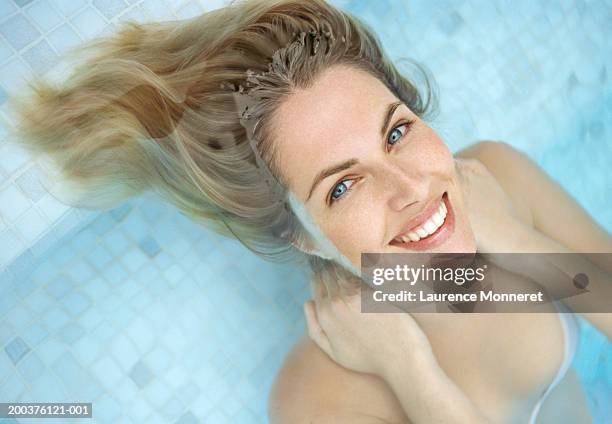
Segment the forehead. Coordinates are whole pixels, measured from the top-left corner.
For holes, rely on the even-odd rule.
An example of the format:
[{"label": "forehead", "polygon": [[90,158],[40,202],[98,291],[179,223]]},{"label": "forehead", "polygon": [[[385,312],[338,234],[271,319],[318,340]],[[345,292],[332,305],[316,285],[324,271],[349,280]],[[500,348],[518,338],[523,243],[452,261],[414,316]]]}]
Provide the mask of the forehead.
[{"label": "forehead", "polygon": [[314,177],[320,170],[349,158],[359,156],[359,149],[367,150],[366,145],[372,146],[372,141],[380,139],[380,126],[383,114],[388,104],[398,99],[380,80],[365,71],[343,65],[338,65],[328,69],[319,75],[311,87],[292,93],[277,109],[274,119],[274,139],[280,171],[297,197],[303,201]]}]

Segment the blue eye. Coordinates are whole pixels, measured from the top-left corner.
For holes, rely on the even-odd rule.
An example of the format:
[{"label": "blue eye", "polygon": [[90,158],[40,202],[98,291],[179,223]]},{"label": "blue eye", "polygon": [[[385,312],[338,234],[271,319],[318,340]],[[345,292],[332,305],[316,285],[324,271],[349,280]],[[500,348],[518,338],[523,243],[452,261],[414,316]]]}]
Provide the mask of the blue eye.
[{"label": "blue eye", "polygon": [[346,192],[350,191],[350,186],[352,186],[352,184],[351,183],[348,187],[346,183],[346,182],[350,182],[353,181],[348,179],[342,181],[338,184],[335,186],[334,190],[331,195],[331,201],[333,202],[343,196]]},{"label": "blue eye", "polygon": [[387,139],[387,143],[393,146],[394,145],[403,138],[403,137],[409,130],[415,121],[413,120],[395,127],[389,135]]},{"label": "blue eye", "polygon": [[[392,146],[399,142],[406,134],[410,129],[413,124],[414,124],[415,120],[414,120],[395,126],[387,138],[387,144],[390,144]],[[345,179],[338,183],[334,188],[330,196],[330,205],[341,199],[347,192],[351,190],[350,186],[351,187],[354,182],[354,179]],[[352,182],[348,187],[346,182]]]},{"label": "blue eye", "polygon": [[391,133],[388,141],[393,142],[390,144],[395,144],[402,136],[403,135],[399,128],[395,128]]}]

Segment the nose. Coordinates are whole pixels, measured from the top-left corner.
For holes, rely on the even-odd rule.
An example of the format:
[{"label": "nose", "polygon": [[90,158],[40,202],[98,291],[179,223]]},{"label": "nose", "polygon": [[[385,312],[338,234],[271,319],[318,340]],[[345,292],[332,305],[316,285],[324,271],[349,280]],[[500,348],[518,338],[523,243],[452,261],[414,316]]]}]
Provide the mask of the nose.
[{"label": "nose", "polygon": [[395,164],[387,163],[383,169],[382,182],[382,192],[386,199],[391,210],[400,212],[405,208],[427,199],[429,182],[429,178],[417,169],[410,169],[404,164],[399,163]]}]

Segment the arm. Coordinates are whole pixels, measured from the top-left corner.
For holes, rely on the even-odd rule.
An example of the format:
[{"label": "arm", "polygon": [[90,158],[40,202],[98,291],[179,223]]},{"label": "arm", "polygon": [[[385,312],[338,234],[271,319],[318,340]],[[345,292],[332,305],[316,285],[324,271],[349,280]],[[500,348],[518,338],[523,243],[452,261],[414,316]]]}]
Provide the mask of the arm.
[{"label": "arm", "polygon": [[386,382],[400,403],[404,413],[412,423],[471,423],[482,424],[490,422],[473,402],[468,397],[443,371],[437,361],[427,338],[411,315],[399,310],[395,313],[362,313],[359,305],[361,296],[357,294],[345,301],[339,300],[326,301],[324,300],[310,301],[305,304],[305,312],[310,338],[335,362],[350,370],[377,376]]},{"label": "arm", "polygon": [[443,371],[435,360],[433,356],[429,358],[423,358],[418,364],[408,364],[404,362],[387,368],[382,374],[383,378],[389,385],[399,400],[406,414],[415,423],[472,423],[479,424],[492,423],[466,395]]},{"label": "arm", "polygon": [[[564,303],[571,309],[592,310],[607,310],[600,302],[610,301],[612,286],[612,262],[606,261],[604,256],[595,253],[612,253],[612,236],[604,229],[557,183],[553,180],[525,155],[505,143],[489,142],[481,142],[460,153],[460,156],[475,158],[482,162],[495,177],[516,204],[525,205],[530,214],[535,231],[525,232],[521,237],[523,243],[517,251],[540,252],[575,252],[585,254],[573,256],[573,262],[553,264],[569,276],[586,271],[591,279],[589,286],[590,293],[566,299]],[[581,315],[595,326],[603,333],[612,339],[612,313],[582,313]]]}]

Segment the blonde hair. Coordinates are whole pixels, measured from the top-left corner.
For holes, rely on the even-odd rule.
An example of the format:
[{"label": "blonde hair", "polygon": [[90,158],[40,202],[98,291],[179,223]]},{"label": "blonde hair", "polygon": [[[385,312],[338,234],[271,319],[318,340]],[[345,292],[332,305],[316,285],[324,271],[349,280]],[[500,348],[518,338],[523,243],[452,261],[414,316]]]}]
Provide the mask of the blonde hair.
[{"label": "blonde hair", "polygon": [[[220,234],[238,239],[248,248],[264,258],[284,261],[288,258],[305,257],[290,242],[305,238],[304,230],[285,202],[280,201],[258,163],[258,155],[267,163],[281,190],[281,198],[287,189],[277,166],[271,134],[271,117],[280,103],[296,89],[307,88],[322,70],[337,64],[353,66],[370,73],[381,81],[418,116],[426,116],[435,100],[429,80],[425,75],[425,97],[401,74],[385,55],[374,33],[355,17],[321,0],[250,0],[237,2],[186,21],[141,24],[124,23],[116,35],[91,42],[80,49],[79,53],[92,53],[75,70],[73,76],[59,86],[43,81],[32,82],[32,95],[16,102],[19,120],[17,130],[18,139],[29,151],[49,157],[60,169],[64,179],[82,190],[83,195],[73,202],[76,206],[102,208],[110,207],[144,191],[153,191],[191,218]],[[307,254],[316,285],[322,283],[329,294],[356,284],[357,280],[334,262]],[[249,95],[247,119],[256,119],[259,124],[251,135],[245,125],[245,113],[237,108],[236,94]]]}]

